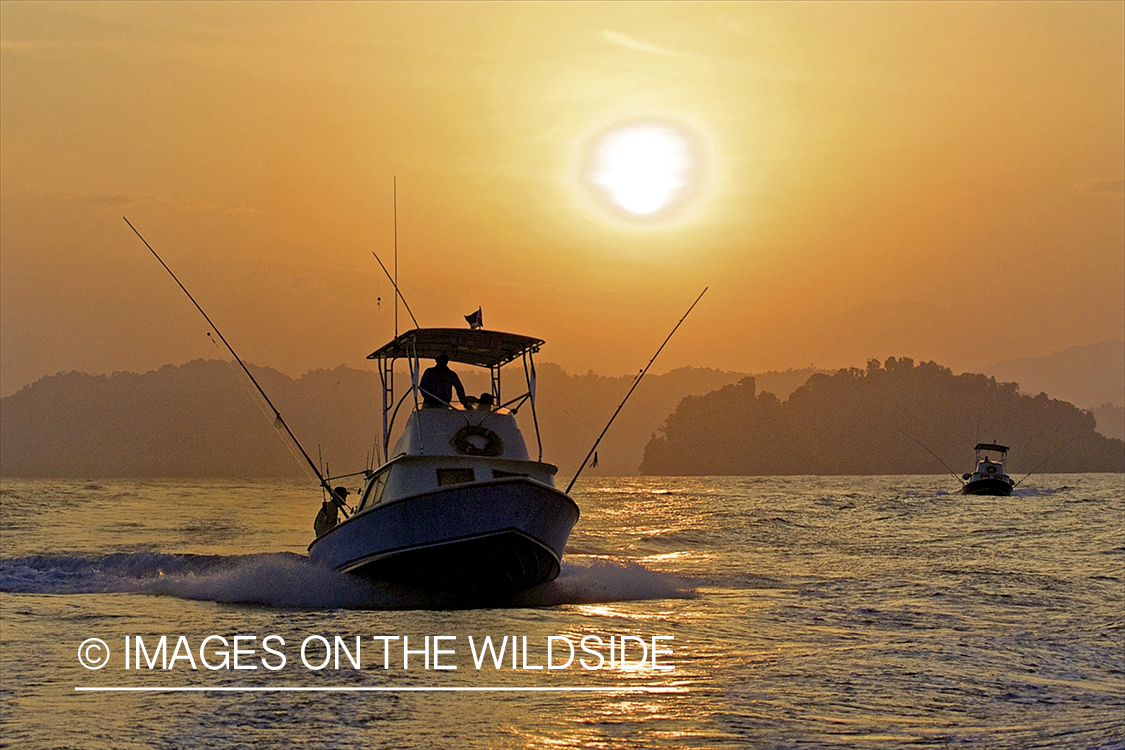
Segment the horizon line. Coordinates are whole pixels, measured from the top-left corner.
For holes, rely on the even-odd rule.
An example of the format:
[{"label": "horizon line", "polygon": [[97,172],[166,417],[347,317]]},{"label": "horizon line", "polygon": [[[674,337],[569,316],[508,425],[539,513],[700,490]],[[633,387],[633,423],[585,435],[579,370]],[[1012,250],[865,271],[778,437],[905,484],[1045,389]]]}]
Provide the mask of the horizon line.
[{"label": "horizon line", "polygon": [[170,687],[134,687],[126,686],[92,687],[75,686],[75,692],[681,692],[684,688],[669,686],[639,686],[593,687],[576,686],[544,687],[537,686],[523,687],[490,686],[468,687],[439,686],[435,687],[406,686],[402,687],[377,686],[342,687],[284,686],[268,687],[254,686],[240,687],[218,686],[214,687],[194,686]]}]

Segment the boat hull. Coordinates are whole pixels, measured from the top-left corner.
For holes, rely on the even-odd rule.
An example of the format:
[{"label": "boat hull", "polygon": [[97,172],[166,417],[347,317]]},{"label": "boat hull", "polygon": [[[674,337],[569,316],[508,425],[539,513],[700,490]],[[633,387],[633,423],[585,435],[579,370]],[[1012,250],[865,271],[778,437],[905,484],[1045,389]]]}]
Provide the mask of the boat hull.
[{"label": "boat hull", "polygon": [[1012,491],[1012,485],[1010,481],[1005,478],[989,477],[984,477],[967,483],[962,486],[961,493],[967,495],[1010,496]]},{"label": "boat hull", "polygon": [[579,514],[577,505],[564,492],[522,477],[448,487],[379,505],[344,521],[309,546],[310,561],[340,571],[435,591],[476,598],[503,596],[555,579],[566,542]]}]

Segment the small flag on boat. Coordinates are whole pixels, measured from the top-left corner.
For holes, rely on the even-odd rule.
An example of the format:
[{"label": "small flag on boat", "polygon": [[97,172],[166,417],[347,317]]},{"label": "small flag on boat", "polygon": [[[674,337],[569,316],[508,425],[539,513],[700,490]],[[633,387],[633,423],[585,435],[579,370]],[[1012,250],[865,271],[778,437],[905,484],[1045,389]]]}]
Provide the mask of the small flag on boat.
[{"label": "small flag on boat", "polygon": [[471,314],[464,316],[466,320],[469,324],[471,329],[479,329],[483,327],[482,311],[479,307],[478,310]]},{"label": "small flag on boat", "polygon": [[595,450],[592,461],[590,465],[590,468],[596,468],[598,465],[598,454]]}]

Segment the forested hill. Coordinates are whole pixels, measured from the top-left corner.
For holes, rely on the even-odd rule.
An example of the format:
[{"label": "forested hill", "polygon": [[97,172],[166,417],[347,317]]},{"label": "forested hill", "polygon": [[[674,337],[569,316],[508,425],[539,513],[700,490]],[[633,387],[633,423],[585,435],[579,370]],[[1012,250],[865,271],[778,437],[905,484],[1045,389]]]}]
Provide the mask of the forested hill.
[{"label": "forested hill", "polygon": [[[7,477],[258,477],[301,476],[307,471],[287,450],[288,442],[273,434],[273,416],[238,367],[218,360],[199,360],[142,374],[123,372],[101,377],[73,371],[47,377],[0,401],[0,472]],[[276,370],[251,366],[253,373],[314,458],[327,455],[331,470],[341,473],[346,452],[350,467],[362,469],[373,446],[371,437],[376,418],[369,373],[344,368],[311,372],[296,382]],[[352,446],[357,439],[366,448]]]},{"label": "forested hill", "polygon": [[[272,427],[273,416],[239,368],[227,362],[199,360],[146,373],[119,372],[109,376],[70,372],[46,377],[0,401],[0,475],[19,477],[266,477],[307,475],[302,460],[295,459]],[[381,387],[378,372],[345,367],[312,371],[295,380],[274,369],[249,366],[315,462],[322,460],[334,474],[364,469],[376,445]],[[633,376],[569,375],[555,364],[538,364],[538,412],[545,460],[557,464],[563,474],[574,472],[632,384]],[[703,394],[739,380],[746,374],[699,368],[684,368],[646,378],[599,448],[599,464],[587,474],[635,474],[642,458],[644,444],[685,394]],[[809,370],[760,375],[762,381],[786,394],[808,378]],[[518,415],[532,455],[537,455],[531,409],[523,408]],[[488,388],[487,375],[461,370],[467,391],[478,394]],[[522,368],[508,368],[520,382],[505,380],[504,393],[511,396],[524,387]]]},{"label": "forested hill", "polygon": [[1046,458],[1040,472],[1125,472],[1125,442],[1096,433],[1093,415],[1043,394],[1033,397],[1019,394],[1017,385],[974,374],[953,375],[952,371],[929,361],[915,366],[912,360],[889,358],[884,365],[872,359],[866,370],[847,369],[831,374],[814,374],[784,402],[769,392],[758,393],[752,376],[703,396],[685,397],[646,448],[640,473],[652,475],[910,474],[945,472],[937,456],[959,474],[971,469],[975,443],[993,441],[1011,446],[1007,470],[1015,477],[1031,471]]}]

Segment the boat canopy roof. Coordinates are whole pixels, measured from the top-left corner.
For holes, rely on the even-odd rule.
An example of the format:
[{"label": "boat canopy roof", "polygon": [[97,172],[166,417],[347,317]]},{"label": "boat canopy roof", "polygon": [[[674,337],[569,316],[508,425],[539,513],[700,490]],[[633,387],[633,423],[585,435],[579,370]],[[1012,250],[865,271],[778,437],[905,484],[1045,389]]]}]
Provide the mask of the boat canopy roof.
[{"label": "boat canopy roof", "polygon": [[489,368],[503,365],[521,356],[527,351],[536,352],[545,341],[536,338],[517,334],[480,329],[418,328],[404,333],[369,355],[366,359],[395,359],[416,355],[422,359],[434,359],[441,355],[447,356],[451,362]]},{"label": "boat canopy roof", "polygon": [[975,446],[975,450],[980,451],[980,450],[1004,452],[1005,453],[1009,450],[1008,446],[991,443],[980,443]]}]

